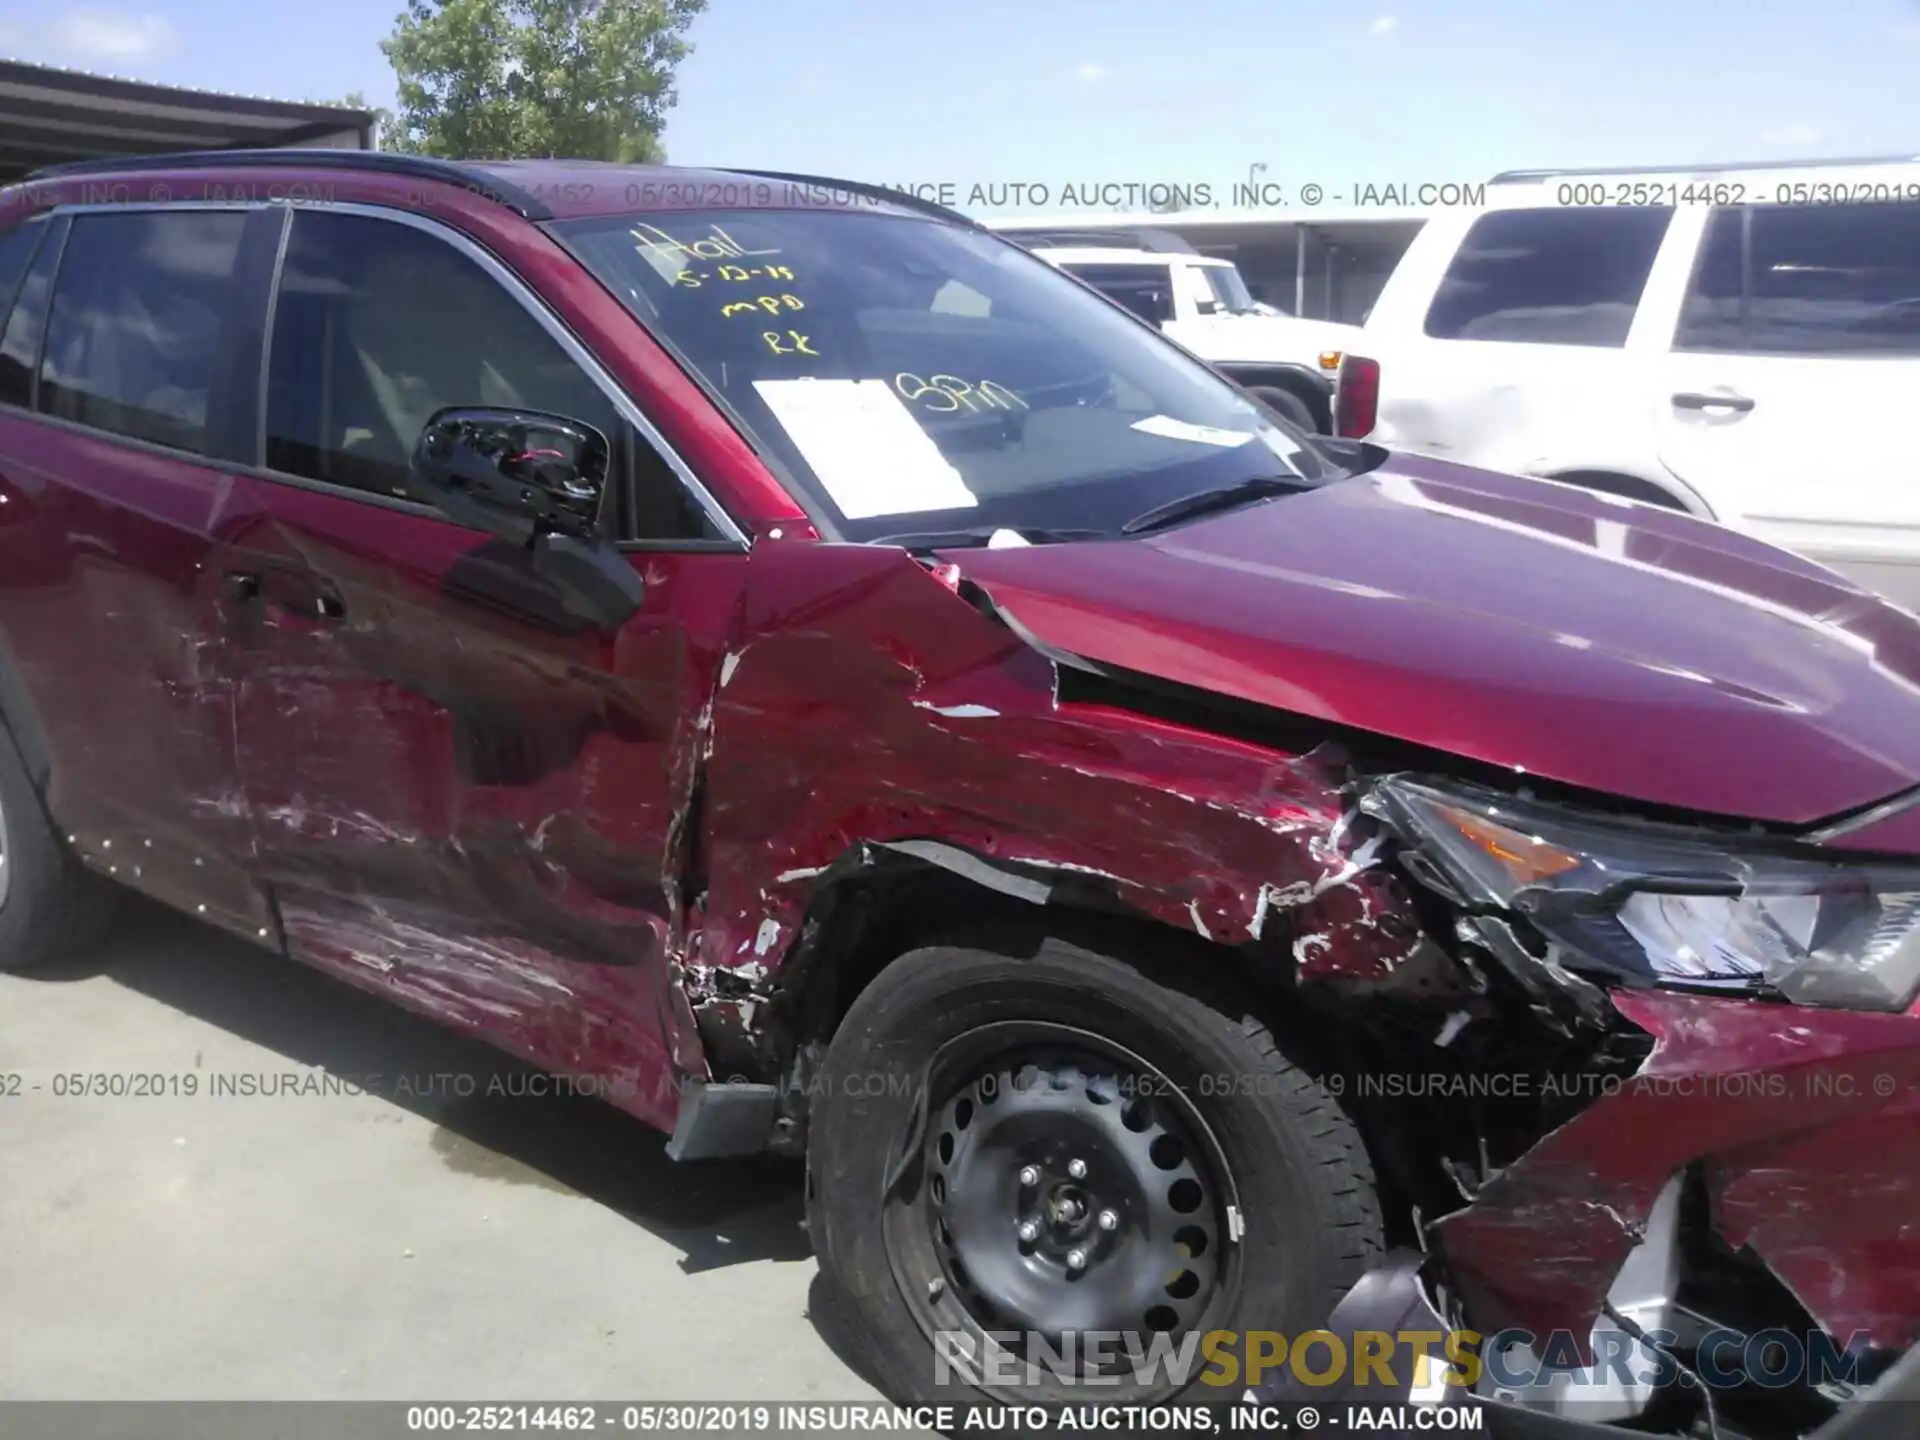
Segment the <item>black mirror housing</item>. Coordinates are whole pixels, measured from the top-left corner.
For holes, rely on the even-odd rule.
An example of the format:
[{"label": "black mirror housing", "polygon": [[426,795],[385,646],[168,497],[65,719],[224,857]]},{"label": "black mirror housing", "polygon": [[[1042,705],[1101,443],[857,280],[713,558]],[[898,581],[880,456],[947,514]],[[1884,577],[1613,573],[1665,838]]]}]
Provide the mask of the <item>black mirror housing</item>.
[{"label": "black mirror housing", "polygon": [[553,534],[583,538],[596,534],[609,471],[610,446],[607,437],[590,425],[567,417],[526,410],[453,407],[437,411],[426,424],[413,453],[408,487],[415,496],[463,524],[530,546],[538,535]]},{"label": "black mirror housing", "polygon": [[607,629],[616,628],[638,611],[646,596],[643,578],[601,532],[600,517],[610,473],[611,448],[607,437],[589,424],[563,416],[524,410],[454,407],[435,412],[424,429],[413,454],[408,490],[453,520],[525,547],[533,573],[551,586],[560,605],[578,619]]}]

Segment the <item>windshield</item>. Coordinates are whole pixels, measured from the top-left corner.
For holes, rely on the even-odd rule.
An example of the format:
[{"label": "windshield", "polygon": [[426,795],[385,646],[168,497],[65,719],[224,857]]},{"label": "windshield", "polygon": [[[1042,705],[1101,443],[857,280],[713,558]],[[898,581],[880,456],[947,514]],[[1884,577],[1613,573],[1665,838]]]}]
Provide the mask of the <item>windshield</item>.
[{"label": "windshield", "polygon": [[1233,387],[1074,281],[1014,245],[952,223],[867,209],[680,212],[560,222],[550,227],[639,319],[672,347],[730,407],[755,440],[850,540],[874,540],[904,532],[1018,530],[1114,534],[1131,517],[1184,496],[1274,476],[1324,477],[1334,466]]},{"label": "windshield", "polygon": [[1211,265],[1200,267],[1215,298],[1225,312],[1238,314],[1258,313],[1257,306],[1237,269],[1231,266]]}]

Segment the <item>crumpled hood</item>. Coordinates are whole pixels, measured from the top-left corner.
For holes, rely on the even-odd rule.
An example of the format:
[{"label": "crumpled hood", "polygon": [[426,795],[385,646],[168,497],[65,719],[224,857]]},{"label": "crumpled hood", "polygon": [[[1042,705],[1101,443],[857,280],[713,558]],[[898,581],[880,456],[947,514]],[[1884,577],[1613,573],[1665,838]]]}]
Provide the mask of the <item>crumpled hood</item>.
[{"label": "crumpled hood", "polygon": [[1783,824],[1805,824],[1881,800],[1920,782],[1920,621],[1820,567],[1716,525],[1562,486],[1397,455],[1376,472],[1133,540],[944,553],[1037,642],[1100,662],[1643,802]]}]

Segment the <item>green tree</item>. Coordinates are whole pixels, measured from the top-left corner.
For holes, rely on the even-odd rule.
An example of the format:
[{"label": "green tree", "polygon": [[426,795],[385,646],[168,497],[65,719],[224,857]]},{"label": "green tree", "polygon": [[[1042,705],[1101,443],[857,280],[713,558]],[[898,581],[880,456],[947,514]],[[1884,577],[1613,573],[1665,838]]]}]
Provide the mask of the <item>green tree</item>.
[{"label": "green tree", "polygon": [[398,104],[381,142],[384,148],[450,158],[573,157],[631,162],[663,160],[659,136],[674,100],[673,72],[691,49],[684,34],[707,0],[411,0],[382,49],[396,71]]}]

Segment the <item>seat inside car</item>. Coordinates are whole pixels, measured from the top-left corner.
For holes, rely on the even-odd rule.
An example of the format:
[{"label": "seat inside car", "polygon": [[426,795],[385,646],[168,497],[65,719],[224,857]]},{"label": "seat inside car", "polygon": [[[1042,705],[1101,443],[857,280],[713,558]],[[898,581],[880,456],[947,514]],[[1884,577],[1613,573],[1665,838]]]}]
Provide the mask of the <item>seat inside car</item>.
[{"label": "seat inside car", "polygon": [[346,352],[333,367],[343,382],[334,441],[345,454],[405,471],[417,438],[434,412],[450,404],[523,407],[531,403],[501,372],[491,356],[499,341],[492,307],[475,306],[473,280],[443,260],[408,249],[376,251],[365,257],[340,303],[342,338]]}]

